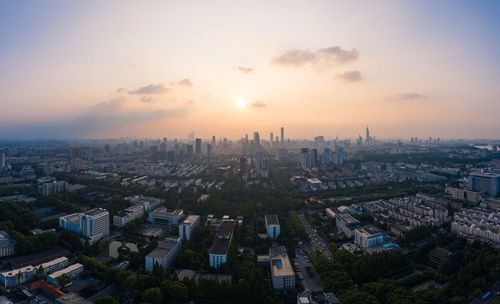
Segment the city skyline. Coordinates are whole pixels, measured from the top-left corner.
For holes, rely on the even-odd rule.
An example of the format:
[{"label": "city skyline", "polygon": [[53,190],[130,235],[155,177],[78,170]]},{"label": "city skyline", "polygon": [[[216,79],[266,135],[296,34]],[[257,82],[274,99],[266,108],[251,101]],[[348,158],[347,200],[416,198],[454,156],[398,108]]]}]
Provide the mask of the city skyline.
[{"label": "city skyline", "polygon": [[258,130],[262,139],[268,139],[270,132],[280,137],[280,126],[286,126],[286,138],[299,139],[323,135],[327,138],[357,138],[368,124],[376,139],[420,137],[448,139],[477,138],[498,139],[500,124],[496,114],[500,109],[499,95],[500,39],[498,35],[500,4],[493,2],[474,3],[463,1],[395,1],[352,3],[342,1],[288,2],[286,6],[276,0],[265,3],[220,1],[210,3],[158,1],[143,3],[128,1],[101,1],[70,2],[49,1],[36,3],[4,2],[0,5],[0,90],[1,94],[0,139],[72,138],[162,137],[181,138],[193,130],[203,139],[214,135],[235,139]]}]

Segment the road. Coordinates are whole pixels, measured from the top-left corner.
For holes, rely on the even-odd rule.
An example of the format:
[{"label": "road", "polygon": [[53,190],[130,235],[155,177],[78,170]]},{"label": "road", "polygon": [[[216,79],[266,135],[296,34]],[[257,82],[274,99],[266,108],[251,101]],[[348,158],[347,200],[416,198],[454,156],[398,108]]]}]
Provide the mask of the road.
[{"label": "road", "polygon": [[310,240],[309,246],[303,246],[304,250],[306,250],[309,255],[313,251],[318,252],[322,252],[325,256],[329,258],[333,258],[333,255],[329,249],[327,243],[323,239],[310,224],[303,213],[300,213],[299,216],[301,220],[305,227],[306,232]]},{"label": "road", "polygon": [[[297,248],[296,251],[295,267],[296,271],[302,279],[301,280],[305,290],[314,291],[318,291],[323,289],[323,285],[319,276],[315,271],[306,253],[301,248]],[[306,269],[306,267],[310,267],[311,271],[313,273],[312,277]]]}]

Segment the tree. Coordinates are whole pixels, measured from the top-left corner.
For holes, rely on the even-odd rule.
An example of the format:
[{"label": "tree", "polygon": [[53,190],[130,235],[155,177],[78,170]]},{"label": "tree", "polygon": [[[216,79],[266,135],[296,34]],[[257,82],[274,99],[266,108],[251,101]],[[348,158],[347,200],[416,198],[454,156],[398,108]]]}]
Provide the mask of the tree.
[{"label": "tree", "polygon": [[116,299],[111,296],[103,296],[96,299],[95,304],[119,304],[119,303]]},{"label": "tree", "polygon": [[145,291],[142,298],[143,301],[148,303],[155,304],[162,304],[163,302],[163,294],[160,289],[161,288],[150,288]]},{"label": "tree", "polygon": [[62,287],[66,286],[71,280],[71,278],[66,274],[62,274],[64,275],[59,276],[57,279],[58,284]]}]

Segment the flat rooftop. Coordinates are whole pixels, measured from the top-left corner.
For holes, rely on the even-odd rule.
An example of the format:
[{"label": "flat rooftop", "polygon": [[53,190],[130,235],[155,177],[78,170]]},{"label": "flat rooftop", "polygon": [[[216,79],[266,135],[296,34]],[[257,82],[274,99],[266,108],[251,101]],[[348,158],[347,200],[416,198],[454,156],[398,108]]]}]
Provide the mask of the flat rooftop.
[{"label": "flat rooftop", "polygon": [[222,222],[218,231],[216,232],[215,237],[216,239],[225,238],[231,238],[236,224],[235,222]]},{"label": "flat rooftop", "polygon": [[191,215],[187,217],[183,222],[183,224],[188,225],[190,225],[196,222],[200,217],[199,215]]},{"label": "flat rooftop", "polygon": [[179,239],[167,238],[168,239],[164,240],[158,242],[158,246],[150,253],[147,256],[154,258],[162,258],[166,256],[177,244],[180,240]]},{"label": "flat rooftop", "polygon": [[267,225],[279,225],[278,217],[275,215],[266,215],[265,218],[265,222],[266,220]]},{"label": "flat rooftop", "polygon": [[271,268],[271,272],[272,276],[276,277],[285,276],[294,276],[295,274],[284,246],[280,246],[278,247],[271,247],[270,250]]},{"label": "flat rooftop", "polygon": [[231,239],[217,238],[216,238],[213,243],[209,250],[209,254],[212,254],[223,255],[227,254],[230,244]]},{"label": "flat rooftop", "polygon": [[341,220],[347,224],[345,225],[355,225],[359,224],[359,221],[354,218],[354,217],[347,213],[340,213],[335,216]]},{"label": "flat rooftop", "polygon": [[95,208],[84,212],[85,215],[92,216],[100,215],[102,213],[107,212],[107,210],[102,208]]}]

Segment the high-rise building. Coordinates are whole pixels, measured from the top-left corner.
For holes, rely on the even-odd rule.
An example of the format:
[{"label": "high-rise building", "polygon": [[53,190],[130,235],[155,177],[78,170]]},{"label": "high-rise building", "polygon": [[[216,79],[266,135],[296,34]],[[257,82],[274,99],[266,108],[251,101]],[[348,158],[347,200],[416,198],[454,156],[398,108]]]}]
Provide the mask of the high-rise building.
[{"label": "high-rise building", "polygon": [[200,151],[202,151],[201,146],[201,138],[196,138],[195,143],[195,152],[198,156],[199,155],[203,152]]},{"label": "high-rise building", "polygon": [[272,131],[270,134],[270,144],[272,145],[273,144],[274,136]]},{"label": "high-rise building", "polygon": [[323,145],[325,142],[324,136],[316,136],[314,139],[316,145]]},{"label": "high-rise building", "polygon": [[281,136],[280,141],[283,146],[284,143],[284,127],[281,127]]},{"label": "high-rise building", "polygon": [[254,132],[254,143],[255,147],[260,147],[260,137],[259,132]]},{"label": "high-rise building", "polygon": [[303,169],[308,169],[310,168],[310,164],[309,149],[307,148],[302,148],[301,151],[301,164]]},{"label": "high-rise building", "polygon": [[344,160],[344,148],[341,146],[337,148],[336,155],[336,164],[341,165],[343,164]]},{"label": "high-rise building", "polygon": [[193,145],[189,144],[187,144],[186,147],[186,155],[188,159],[191,159],[193,156]]},{"label": "high-rise building", "polygon": [[243,157],[241,157],[239,161],[239,165],[240,171],[241,173],[245,173],[247,170],[247,158]]},{"label": "high-rise building", "polygon": [[366,133],[365,142],[368,143],[371,141],[370,134],[370,132],[368,126],[366,128]]},{"label": "high-rise building", "polygon": [[481,192],[493,197],[497,195],[500,191],[500,175],[491,173],[472,173],[469,177],[469,186],[471,191]]},{"label": "high-rise building", "polygon": [[4,168],[6,164],[5,157],[5,153],[1,153],[0,156],[0,169],[3,169]]},{"label": "high-rise building", "polygon": [[312,168],[317,167],[318,153],[316,148],[314,148],[309,151],[310,163],[310,167]]},{"label": "high-rise building", "polygon": [[329,148],[324,148],[324,150],[322,156],[322,164],[325,166],[327,166],[331,164],[331,152]]},{"label": "high-rise building", "polygon": [[107,210],[100,208],[96,208],[82,213],[76,213],[67,215],[59,218],[59,225],[62,229],[77,233],[83,236],[85,240],[92,244],[105,236],[109,235],[109,230],[110,226],[109,219],[109,213]]},{"label": "high-rise building", "polygon": [[216,144],[216,137],[214,136],[212,136],[212,138],[211,142],[212,148],[215,148]]},{"label": "high-rise building", "polygon": [[212,144],[207,143],[207,155],[209,158],[212,154],[213,147]]}]

